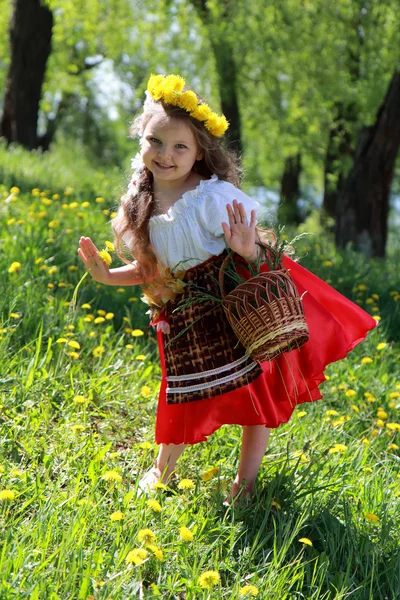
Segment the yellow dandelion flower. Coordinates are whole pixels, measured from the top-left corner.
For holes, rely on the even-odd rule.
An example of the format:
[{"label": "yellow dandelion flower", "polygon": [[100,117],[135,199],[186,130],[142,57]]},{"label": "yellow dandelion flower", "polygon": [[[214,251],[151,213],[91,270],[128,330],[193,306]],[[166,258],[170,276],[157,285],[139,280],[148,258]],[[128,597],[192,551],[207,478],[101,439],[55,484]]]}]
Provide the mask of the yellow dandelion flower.
[{"label": "yellow dandelion flower", "polygon": [[15,493],[13,490],[5,489],[0,491],[0,501],[10,501],[14,499],[15,497]]},{"label": "yellow dandelion flower", "polygon": [[281,505],[275,500],[272,500],[271,502],[271,506],[275,506],[276,508],[281,509]]},{"label": "yellow dandelion flower", "polygon": [[392,399],[400,398],[400,392],[394,391],[389,394],[389,398]]},{"label": "yellow dandelion flower", "polygon": [[20,193],[20,189],[18,187],[14,186],[12,188],[11,186],[10,193],[11,193],[15,195],[19,194]]},{"label": "yellow dandelion flower", "polygon": [[300,411],[296,413],[298,415],[296,416],[300,418],[306,415],[307,413],[307,412],[303,410],[301,411]]},{"label": "yellow dandelion flower", "polygon": [[146,528],[141,530],[138,533],[138,538],[139,542],[143,543],[146,545],[152,544],[156,541],[156,536],[154,532],[150,529]]},{"label": "yellow dandelion flower", "polygon": [[107,250],[111,252],[113,252],[115,251],[115,247],[113,243],[109,241],[107,241],[105,242],[106,248]]},{"label": "yellow dandelion flower", "polygon": [[364,517],[369,521],[372,522],[377,522],[380,520],[378,516],[376,514],[372,513],[365,513]]},{"label": "yellow dandelion flower", "polygon": [[379,343],[376,347],[377,350],[379,351],[384,349],[385,347],[386,349],[387,343],[385,342],[381,342],[383,343]]},{"label": "yellow dandelion flower", "polygon": [[333,265],[332,261],[328,260],[326,260],[322,262],[323,266],[325,266],[329,267],[333,266]]},{"label": "yellow dandelion flower", "polygon": [[327,410],[326,413],[327,416],[336,416],[340,414],[335,410],[331,409],[333,410]]},{"label": "yellow dandelion flower", "polygon": [[112,513],[111,512],[110,519],[113,521],[119,521],[124,519],[125,517],[125,515],[120,511],[116,511]]},{"label": "yellow dandelion flower", "polygon": [[153,97],[156,99],[160,99],[161,95],[157,98],[154,96],[158,95],[159,91],[161,90],[161,86],[164,82],[165,80],[165,76],[163,75],[154,75],[152,74],[149,79],[148,81],[147,90],[151,95]]},{"label": "yellow dandelion flower", "polygon": [[80,355],[76,352],[72,351],[66,354],[68,354],[69,357],[76,360],[80,358]]},{"label": "yellow dandelion flower", "polygon": [[97,324],[99,324],[105,322],[105,318],[100,316],[94,319],[94,323]]},{"label": "yellow dandelion flower", "polygon": [[189,489],[193,489],[195,486],[194,482],[190,479],[183,479],[179,482],[178,487],[178,489],[183,490]]},{"label": "yellow dandelion flower", "polygon": [[208,105],[206,104],[201,104],[199,105],[198,105],[196,109],[195,109],[191,112],[191,116],[197,120],[202,121],[206,121],[211,116],[212,112]]},{"label": "yellow dandelion flower", "polygon": [[19,271],[21,267],[22,266],[20,262],[14,261],[14,263],[13,261],[8,269],[9,274],[10,273],[14,273]]},{"label": "yellow dandelion flower", "polygon": [[356,391],[351,389],[350,389],[346,391],[345,396],[348,397],[352,397],[356,395]]},{"label": "yellow dandelion flower", "polygon": [[139,443],[139,447],[143,449],[150,449],[152,448],[152,444],[150,442],[146,441]]},{"label": "yellow dandelion flower", "polygon": [[108,312],[107,314],[106,312],[105,319],[108,320],[112,320],[114,317],[114,313],[110,312]]},{"label": "yellow dandelion flower", "polygon": [[346,446],[342,444],[336,444],[331,448],[329,449],[329,453],[345,452],[347,450],[347,446]]},{"label": "yellow dandelion flower", "polygon": [[15,319],[19,319],[23,316],[17,313],[11,312],[10,315],[10,317]]},{"label": "yellow dandelion flower", "polygon": [[182,93],[184,88],[185,82],[184,78],[178,75],[171,74],[166,77],[164,82],[165,86],[174,91],[174,92],[178,94]]},{"label": "yellow dandelion flower", "polygon": [[399,448],[398,444],[392,443],[388,445],[388,450],[398,450]]},{"label": "yellow dandelion flower", "polygon": [[151,388],[149,386],[145,385],[141,387],[141,395],[144,397],[149,397],[151,393]]},{"label": "yellow dandelion flower", "polygon": [[[146,355],[141,354],[136,356],[136,360],[142,361],[146,360]],[[129,345],[130,347],[134,347],[131,345]],[[127,344],[126,348],[128,346],[128,345]]]},{"label": "yellow dandelion flower", "polygon": [[193,91],[189,90],[184,92],[179,96],[178,103],[180,107],[185,109],[186,111],[191,112],[195,110],[197,108],[198,104],[198,100],[196,95]]},{"label": "yellow dandelion flower", "polygon": [[204,481],[208,481],[215,475],[219,472],[219,467],[215,467],[213,468],[201,475],[201,479]]},{"label": "yellow dandelion flower", "polygon": [[189,542],[193,540],[194,539],[194,535],[190,529],[185,526],[183,526],[179,528],[179,532],[181,540],[185,542]]},{"label": "yellow dandelion flower", "polygon": [[102,197],[97,197],[95,200],[96,203],[102,203],[104,202],[104,198]]},{"label": "yellow dandelion flower", "polygon": [[83,304],[82,304],[81,308],[90,309],[91,309],[91,305],[89,303],[85,303]]},{"label": "yellow dandelion flower", "polygon": [[313,544],[311,540],[309,538],[303,537],[304,538],[300,538],[298,541],[306,545],[313,546]]},{"label": "yellow dandelion flower", "polygon": [[81,424],[73,424],[75,425],[71,425],[71,429],[76,432],[81,432],[85,430],[85,426]]},{"label": "yellow dandelion flower", "polygon": [[379,315],[373,315],[372,318],[378,322],[382,321],[381,320],[381,316]]},{"label": "yellow dandelion flower", "polygon": [[76,349],[80,349],[81,346],[80,345],[77,341],[71,340],[67,342],[68,346],[69,346]]},{"label": "yellow dandelion flower", "polygon": [[144,335],[144,333],[143,331],[139,329],[136,329],[132,331],[131,334],[134,337],[138,337]]},{"label": "yellow dandelion flower", "polygon": [[374,360],[369,357],[363,357],[361,360],[361,364],[368,364],[374,362],[372,361]]},{"label": "yellow dandelion flower", "polygon": [[108,266],[112,263],[112,259],[108,251],[106,250],[102,250],[98,253],[103,262]]},{"label": "yellow dandelion flower", "polygon": [[122,477],[121,474],[114,470],[109,470],[111,471],[107,471],[102,475],[102,479],[104,479],[106,481],[113,481],[120,482],[122,481]]},{"label": "yellow dandelion flower", "polygon": [[106,348],[102,345],[95,347],[92,352],[93,356],[96,358],[100,357],[103,353],[105,349]]},{"label": "yellow dandelion flower", "polygon": [[62,338],[58,338],[56,341],[56,343],[68,343],[68,339],[63,337]]},{"label": "yellow dandelion flower", "polygon": [[220,582],[220,577],[218,572],[213,570],[208,570],[210,571],[206,571],[199,576],[198,581],[199,585],[203,588],[205,588],[209,589],[216,585]]},{"label": "yellow dandelion flower", "polygon": [[82,404],[86,402],[86,398],[82,395],[77,395],[73,398],[73,402],[77,403],[78,404]]},{"label": "yellow dandelion flower", "polygon": [[130,551],[125,558],[126,564],[133,563],[136,565],[142,565],[148,557],[148,551],[143,548],[138,548]]},{"label": "yellow dandelion flower", "polygon": [[395,422],[388,422],[390,423],[386,423],[387,430],[388,429],[392,431],[400,431],[400,424]]},{"label": "yellow dandelion flower", "polygon": [[380,408],[377,413],[377,417],[384,420],[388,418],[388,414],[387,413],[384,409]]},{"label": "yellow dandelion flower", "polygon": [[162,510],[162,508],[160,504],[157,500],[153,499],[149,499],[146,503],[152,511],[160,513]]},{"label": "yellow dandelion flower", "polygon": [[164,556],[163,557],[163,552],[158,546],[151,544],[150,543],[147,547],[152,551],[157,560],[162,561]]},{"label": "yellow dandelion flower", "polygon": [[167,486],[163,483],[161,481],[157,481],[153,486],[154,489],[163,490],[163,491],[167,489]]},{"label": "yellow dandelion flower", "polygon": [[240,596],[252,596],[254,597],[258,595],[259,591],[257,587],[253,585],[247,585],[240,588]]}]

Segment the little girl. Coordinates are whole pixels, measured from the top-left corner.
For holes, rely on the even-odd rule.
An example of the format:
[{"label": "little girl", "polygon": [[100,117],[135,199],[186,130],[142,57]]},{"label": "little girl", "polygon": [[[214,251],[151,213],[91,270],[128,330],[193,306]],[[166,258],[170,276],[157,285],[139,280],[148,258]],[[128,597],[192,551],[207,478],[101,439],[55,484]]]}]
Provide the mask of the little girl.
[{"label": "little girl", "polygon": [[[259,468],[267,447],[270,430],[288,421],[296,405],[322,398],[318,386],[325,380],[324,371],[327,364],[345,357],[377,324],[371,316],[313,274],[286,256],[282,259],[302,297],[310,338],[306,344],[262,365],[253,361],[235,337],[219,303],[211,299],[219,294],[217,273],[227,253],[226,245],[249,264],[258,258],[261,244],[256,230],[256,215],[259,204],[239,190],[239,169],[233,154],[224,149],[221,139],[228,126],[225,117],[215,114],[197,94],[187,88],[181,76],[150,76],[142,114],[135,119],[130,133],[140,135],[141,152],[135,160],[133,178],[112,222],[118,254],[127,266],[111,269],[103,262],[90,238],[81,237],[78,253],[95,280],[108,285],[142,285],[151,307],[152,325],[156,326],[162,370],[156,425],[156,442],[161,445],[155,464],[139,483],[142,489],[149,488],[159,480],[167,481],[186,445],[201,442],[225,423],[243,425],[242,443],[238,471],[230,491],[230,497],[251,495]],[[207,290],[212,298],[204,302],[189,302],[183,310],[174,310],[181,298],[193,298],[193,290]],[[135,260],[132,264],[119,252],[121,240]]]}]

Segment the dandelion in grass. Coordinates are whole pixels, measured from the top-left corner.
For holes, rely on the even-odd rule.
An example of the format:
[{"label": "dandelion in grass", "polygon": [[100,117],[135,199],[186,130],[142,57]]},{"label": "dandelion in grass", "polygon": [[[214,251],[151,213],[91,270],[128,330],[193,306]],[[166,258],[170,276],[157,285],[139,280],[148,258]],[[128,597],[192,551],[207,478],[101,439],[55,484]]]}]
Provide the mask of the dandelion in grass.
[{"label": "dandelion in grass", "polygon": [[77,433],[82,432],[85,430],[85,426],[81,424],[73,424],[75,425],[71,425],[71,429],[75,432]]},{"label": "dandelion in grass", "polygon": [[15,261],[14,263],[13,261],[8,269],[8,272],[11,273],[15,273],[19,271],[21,267],[22,266],[20,262]]},{"label": "dandelion in grass", "polygon": [[152,448],[152,444],[150,442],[146,441],[139,443],[139,448],[146,449],[150,449]]},{"label": "dandelion in grass", "polygon": [[100,324],[104,322],[105,322],[105,318],[101,316],[94,318],[94,323],[96,324]]},{"label": "dandelion in grass", "polygon": [[167,486],[163,483],[160,481],[156,481],[158,482],[154,483],[153,488],[157,490],[161,490],[163,491],[167,490]]},{"label": "dandelion in grass", "polygon": [[257,587],[253,585],[247,585],[240,588],[240,596],[245,597],[254,597],[258,595],[259,591]]},{"label": "dandelion in grass", "polygon": [[333,453],[344,452],[347,450],[347,446],[346,446],[343,444],[337,443],[339,444],[335,444],[332,448],[329,449],[329,453]]},{"label": "dandelion in grass", "polygon": [[297,414],[297,417],[301,418],[305,416],[307,413],[307,412],[303,410],[304,411],[299,411],[295,414]]},{"label": "dandelion in grass", "polygon": [[76,352],[73,351],[68,353],[68,356],[73,359],[76,360],[80,358],[80,355]]},{"label": "dandelion in grass", "polygon": [[106,481],[111,481],[120,482],[122,481],[122,477],[121,474],[114,470],[109,470],[111,471],[107,471],[102,475],[102,479]]},{"label": "dandelion in grass", "polygon": [[220,577],[218,572],[213,570],[208,570],[210,571],[206,571],[199,576],[198,581],[199,585],[203,588],[205,588],[209,589],[213,587],[219,583],[220,581]]},{"label": "dandelion in grass", "polygon": [[112,513],[111,512],[110,519],[113,521],[120,521],[124,519],[125,517],[125,515],[120,511],[116,511]]},{"label": "dandelion in grass", "polygon": [[369,521],[374,523],[379,521],[380,520],[378,516],[376,514],[372,513],[365,513],[364,518]]},{"label": "dandelion in grass", "polygon": [[190,479],[182,479],[179,483],[178,485],[178,489],[183,490],[192,489],[195,487],[194,482]]},{"label": "dandelion in grass", "polygon": [[214,477],[219,471],[219,467],[215,467],[202,474],[201,477],[202,481],[208,481]]},{"label": "dandelion in grass", "polygon": [[391,399],[395,399],[400,398],[400,392],[396,391],[389,393],[389,398]]},{"label": "dandelion in grass", "polygon": [[149,397],[151,393],[151,388],[149,386],[145,385],[141,388],[141,395],[144,397]]},{"label": "dandelion in grass", "polygon": [[398,450],[399,448],[398,444],[392,443],[388,445],[388,450]]},{"label": "dandelion in grass", "polygon": [[277,509],[281,509],[281,505],[275,500],[272,500],[271,505],[276,507]]},{"label": "dandelion in grass", "polygon": [[347,398],[348,397],[354,397],[356,395],[356,391],[351,389],[350,389],[348,390],[347,390],[345,394]]},{"label": "dandelion in grass", "polygon": [[107,314],[106,312],[105,319],[108,320],[112,320],[114,317],[114,313],[110,312],[108,312]]},{"label": "dandelion in grass", "polygon": [[15,496],[15,492],[13,490],[5,489],[0,491],[0,501],[10,501],[14,500]]},{"label": "dandelion in grass", "polygon": [[160,513],[162,510],[162,508],[160,504],[157,500],[153,499],[149,499],[146,503],[149,508],[155,512]]},{"label": "dandelion in grass", "polygon": [[128,564],[133,563],[136,565],[142,565],[148,557],[148,551],[143,548],[138,548],[131,550],[127,555],[125,559],[126,563]]},{"label": "dandelion in grass", "polygon": [[96,347],[95,347],[92,352],[93,356],[96,358],[101,357],[105,349],[105,347],[101,345]]},{"label": "dandelion in grass", "polygon": [[162,561],[164,556],[163,553],[163,552],[158,546],[151,544],[150,544],[146,547],[148,547],[157,559],[157,560]]},{"label": "dandelion in grass", "polygon": [[386,411],[381,407],[380,407],[377,412],[377,417],[380,419],[386,420],[388,417],[388,415]]},{"label": "dandelion in grass", "polygon": [[134,329],[133,331],[132,329],[131,335],[134,337],[139,337],[144,335],[144,332],[142,330],[138,329]]},{"label": "dandelion in grass", "polygon": [[179,532],[181,540],[185,542],[189,542],[193,540],[194,539],[194,535],[190,529],[185,526],[183,526],[179,528]]},{"label": "dandelion in grass", "polygon": [[387,430],[388,429],[392,431],[396,431],[399,432],[400,430],[400,424],[395,422],[388,422],[390,423],[386,423]]},{"label": "dandelion in grass", "polygon": [[81,347],[79,343],[74,340],[70,340],[67,342],[68,346],[69,346],[76,349],[80,349]]},{"label": "dandelion in grass", "polygon": [[150,529],[146,528],[139,531],[137,536],[139,541],[140,542],[146,545],[153,544],[156,540],[156,536],[154,532]]},{"label": "dandelion in grass", "polygon": [[[146,360],[146,355],[141,354],[136,356],[136,360],[142,361]],[[133,346],[129,345],[130,347],[134,347]],[[126,345],[127,348],[129,346],[127,345]]]},{"label": "dandelion in grass", "polygon": [[304,538],[300,538],[298,541],[305,545],[312,546],[313,546],[313,544],[311,540],[309,538],[303,537]]},{"label": "dandelion in grass", "polygon": [[81,308],[90,309],[91,309],[91,305],[89,303],[85,303],[83,304],[82,304]]}]

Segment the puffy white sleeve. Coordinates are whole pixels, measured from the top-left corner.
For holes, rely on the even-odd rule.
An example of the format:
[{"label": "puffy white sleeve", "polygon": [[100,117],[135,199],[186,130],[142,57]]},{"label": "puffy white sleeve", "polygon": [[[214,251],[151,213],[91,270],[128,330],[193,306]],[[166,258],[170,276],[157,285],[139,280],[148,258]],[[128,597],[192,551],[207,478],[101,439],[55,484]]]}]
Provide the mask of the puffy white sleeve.
[{"label": "puffy white sleeve", "polygon": [[243,204],[249,221],[251,210],[256,210],[256,216],[261,205],[257,201],[253,199],[229,182],[219,180],[213,185],[208,187],[205,191],[205,196],[199,204],[199,217],[202,224],[206,229],[216,237],[220,237],[224,235],[221,223],[224,222],[228,223],[227,204],[232,204],[234,199]]}]

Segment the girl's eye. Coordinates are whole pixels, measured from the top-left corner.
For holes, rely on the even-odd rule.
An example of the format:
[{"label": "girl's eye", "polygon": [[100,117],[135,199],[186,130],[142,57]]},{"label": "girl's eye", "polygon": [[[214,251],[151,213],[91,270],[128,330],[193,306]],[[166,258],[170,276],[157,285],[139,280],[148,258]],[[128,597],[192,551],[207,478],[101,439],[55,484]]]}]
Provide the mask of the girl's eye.
[{"label": "girl's eye", "polygon": [[151,142],[160,143],[161,143],[159,139],[152,137],[150,139]]},{"label": "girl's eye", "polygon": [[188,148],[183,144],[177,144],[176,146],[181,149],[182,148]]}]

